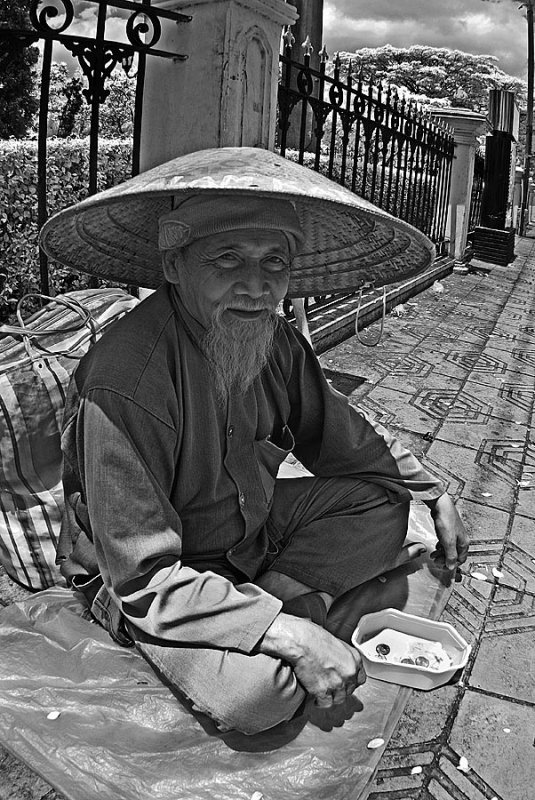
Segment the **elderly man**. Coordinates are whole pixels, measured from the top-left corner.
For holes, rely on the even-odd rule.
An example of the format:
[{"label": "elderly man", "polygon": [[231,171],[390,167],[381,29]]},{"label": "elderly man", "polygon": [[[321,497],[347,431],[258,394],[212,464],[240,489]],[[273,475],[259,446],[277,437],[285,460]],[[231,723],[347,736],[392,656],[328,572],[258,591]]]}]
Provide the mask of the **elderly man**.
[{"label": "elderly man", "polygon": [[[296,295],[336,290],[333,277],[340,273],[347,285],[357,285],[374,273],[389,281],[429,264],[430,249],[425,237],[313,173],[261,150],[225,149],[184,156],[57,215],[45,227],[41,241],[50,254],[77,268],[158,289],[104,335],[77,367],[67,402],[63,438],[67,514],[57,557],[70,584],[84,593],[94,615],[119,643],[135,644],[157,673],[193,711],[207,716],[221,731],[236,730],[249,735],[272,729],[300,714],[308,701],[324,707],[343,702],[365,678],[357,650],[325,630],[328,611],[333,600],[421,552],[404,545],[410,500],[420,498],[430,507],[438,538],[436,558],[450,572],[466,559],[468,538],[445,488],[406,449],[329,386],[309,343],[275,311],[292,284]],[[313,474],[287,480],[277,478],[279,466],[290,452]]]}]

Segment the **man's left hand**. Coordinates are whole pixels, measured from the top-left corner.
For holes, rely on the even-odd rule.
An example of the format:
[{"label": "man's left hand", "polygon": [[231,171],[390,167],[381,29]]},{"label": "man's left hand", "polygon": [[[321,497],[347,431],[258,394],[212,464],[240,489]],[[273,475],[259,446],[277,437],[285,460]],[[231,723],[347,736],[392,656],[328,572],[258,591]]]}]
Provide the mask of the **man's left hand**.
[{"label": "man's left hand", "polygon": [[445,493],[436,500],[428,503],[435,526],[435,530],[438,540],[437,549],[430,555],[436,564],[451,572],[455,571],[458,567],[466,561],[468,552],[469,540],[468,534],[459,514],[450,496]]}]

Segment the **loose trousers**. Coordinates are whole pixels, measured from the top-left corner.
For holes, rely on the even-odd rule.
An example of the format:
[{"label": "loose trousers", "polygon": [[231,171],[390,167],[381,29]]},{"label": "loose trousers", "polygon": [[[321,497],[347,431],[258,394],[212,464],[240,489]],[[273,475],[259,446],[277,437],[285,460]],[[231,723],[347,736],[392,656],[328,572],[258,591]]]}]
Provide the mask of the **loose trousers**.
[{"label": "loose trousers", "polygon": [[[378,485],[349,478],[303,478],[277,480],[273,503],[267,523],[270,546],[258,575],[272,569],[281,572],[315,589],[325,591],[337,597],[392,568],[406,536],[410,501],[399,499]],[[218,728],[234,730],[251,735],[270,729],[293,718],[303,706],[307,698],[290,665],[279,659],[259,653],[250,655],[238,651],[185,647],[155,639],[128,623],[128,631],[139,651],[163,681],[202,720],[205,714]],[[233,580],[230,564],[222,573]],[[219,571],[217,562],[204,568]]]}]

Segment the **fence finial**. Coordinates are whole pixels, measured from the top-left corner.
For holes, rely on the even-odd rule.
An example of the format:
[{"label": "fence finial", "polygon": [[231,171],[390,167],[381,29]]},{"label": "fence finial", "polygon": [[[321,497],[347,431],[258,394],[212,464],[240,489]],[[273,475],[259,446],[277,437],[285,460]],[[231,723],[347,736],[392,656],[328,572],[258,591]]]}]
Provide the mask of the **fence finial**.
[{"label": "fence finial", "polygon": [[291,48],[295,42],[295,38],[293,35],[291,26],[288,26],[282,38],[283,38],[286,47]]},{"label": "fence finial", "polygon": [[326,48],[326,45],[324,44],[322,49],[320,53],[320,58],[321,62],[326,63],[329,59],[329,55]]},{"label": "fence finial", "polygon": [[307,35],[305,40],[301,45],[304,51],[304,55],[306,56],[310,56],[314,50],[314,48],[311,42],[310,37],[311,36]]}]

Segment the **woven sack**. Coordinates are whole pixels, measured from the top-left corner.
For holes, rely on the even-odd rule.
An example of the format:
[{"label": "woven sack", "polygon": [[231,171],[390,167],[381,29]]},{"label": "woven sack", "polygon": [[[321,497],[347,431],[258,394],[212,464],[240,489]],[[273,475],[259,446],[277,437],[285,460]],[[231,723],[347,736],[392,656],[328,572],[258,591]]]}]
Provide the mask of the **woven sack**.
[{"label": "woven sack", "polygon": [[0,562],[9,576],[30,590],[39,590],[64,582],[55,564],[56,548],[64,505],[61,478],[61,457],[60,436],[66,388],[78,360],[95,340],[117,319],[140,302],[120,288],[73,291],[52,299],[39,311],[23,322],[20,300],[17,310],[20,326],[0,326]]}]

